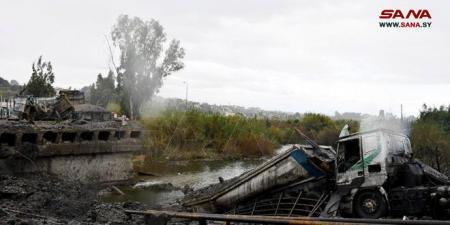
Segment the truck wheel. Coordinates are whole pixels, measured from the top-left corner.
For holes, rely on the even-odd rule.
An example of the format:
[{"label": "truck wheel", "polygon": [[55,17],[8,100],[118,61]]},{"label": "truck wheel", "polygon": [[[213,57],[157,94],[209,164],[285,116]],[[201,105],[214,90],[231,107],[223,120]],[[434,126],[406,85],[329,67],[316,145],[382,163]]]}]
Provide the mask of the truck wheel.
[{"label": "truck wheel", "polygon": [[385,200],[382,195],[377,191],[372,190],[368,191],[364,191],[358,194],[357,195],[354,201],[354,211],[356,216],[360,218],[370,218],[374,219],[384,217],[387,212],[387,204]]}]

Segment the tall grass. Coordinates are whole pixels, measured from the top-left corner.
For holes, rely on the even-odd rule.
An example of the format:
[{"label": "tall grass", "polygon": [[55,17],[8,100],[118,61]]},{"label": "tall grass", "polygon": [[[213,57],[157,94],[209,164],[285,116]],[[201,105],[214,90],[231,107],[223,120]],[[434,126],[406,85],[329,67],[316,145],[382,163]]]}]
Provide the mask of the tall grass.
[{"label": "tall grass", "polygon": [[271,137],[270,132],[265,122],[254,118],[250,119],[239,115],[233,116],[226,116],[195,111],[166,111],[157,117],[142,119],[147,130],[146,145],[150,151],[157,155],[172,158],[202,158],[245,157],[256,157],[273,154],[278,145],[278,141]]},{"label": "tall grass", "polygon": [[327,142],[321,144],[329,144],[337,138],[338,128],[334,122],[326,116],[317,114],[307,115],[301,120],[282,120],[272,119],[248,118],[240,115],[226,116],[213,113],[209,113],[192,110],[187,112],[181,111],[166,111],[155,117],[142,119],[146,129],[147,129],[145,143],[146,147],[153,157],[159,158],[163,157],[169,159],[226,158],[258,157],[272,155],[281,144],[294,143],[298,143],[302,140],[295,134],[294,127],[300,128],[313,138],[318,138]]}]

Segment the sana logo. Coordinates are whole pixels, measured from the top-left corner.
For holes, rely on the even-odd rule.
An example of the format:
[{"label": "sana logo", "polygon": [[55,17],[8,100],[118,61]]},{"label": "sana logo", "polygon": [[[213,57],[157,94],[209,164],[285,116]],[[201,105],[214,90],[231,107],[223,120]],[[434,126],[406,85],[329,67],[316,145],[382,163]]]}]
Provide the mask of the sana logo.
[{"label": "sana logo", "polygon": [[410,10],[406,12],[399,9],[385,9],[383,10],[382,10],[380,15],[379,18],[382,19],[421,19],[426,18],[430,19],[432,18],[430,12],[426,9],[421,9],[417,10],[411,9]]}]

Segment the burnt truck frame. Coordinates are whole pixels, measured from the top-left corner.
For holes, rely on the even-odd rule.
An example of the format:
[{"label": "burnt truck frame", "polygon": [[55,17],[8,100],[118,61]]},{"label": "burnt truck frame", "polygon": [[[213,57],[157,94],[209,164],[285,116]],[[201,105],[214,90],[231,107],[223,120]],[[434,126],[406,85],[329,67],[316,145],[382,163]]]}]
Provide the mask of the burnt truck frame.
[{"label": "burnt truck frame", "polygon": [[275,156],[259,166],[225,182],[218,183],[188,194],[183,200],[183,206],[191,208],[195,212],[208,212],[245,215],[296,217],[352,217],[367,218],[400,217],[444,219],[450,218],[450,185],[447,177],[413,157],[410,142],[407,136],[385,129],[349,134],[347,125],[342,131],[337,144],[337,152],[330,146],[320,146],[297,129],[297,133],[304,138],[308,145],[296,145],[284,152]]},{"label": "burnt truck frame", "polygon": [[447,177],[432,168],[413,158],[410,141],[407,136],[384,129],[380,129],[371,131],[342,136],[337,143],[337,150],[335,164],[336,190],[340,198],[339,210],[342,215],[365,218],[381,218],[389,215],[396,216],[429,216],[435,218],[448,218],[450,214],[450,188]]}]

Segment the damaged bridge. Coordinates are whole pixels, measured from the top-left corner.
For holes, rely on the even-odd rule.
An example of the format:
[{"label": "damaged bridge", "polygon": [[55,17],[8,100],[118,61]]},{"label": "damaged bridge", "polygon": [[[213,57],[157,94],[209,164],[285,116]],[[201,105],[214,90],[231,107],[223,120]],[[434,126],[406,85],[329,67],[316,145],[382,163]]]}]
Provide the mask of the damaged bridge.
[{"label": "damaged bridge", "polygon": [[[125,180],[131,177],[132,171],[132,163],[131,158],[134,153],[142,148],[143,127],[136,121],[126,121],[113,118],[111,112],[98,106],[85,104],[77,98],[66,98],[63,94],[50,104],[37,101],[32,102],[28,101],[20,106],[18,99],[11,109],[7,111],[8,118],[0,120],[0,173],[13,174],[40,172],[56,175],[61,178],[86,182],[101,182]],[[45,108],[45,114],[34,109]],[[40,119],[39,115],[44,115],[44,119]],[[56,116],[52,121],[50,116]],[[61,108],[65,111],[57,111]]]}]

